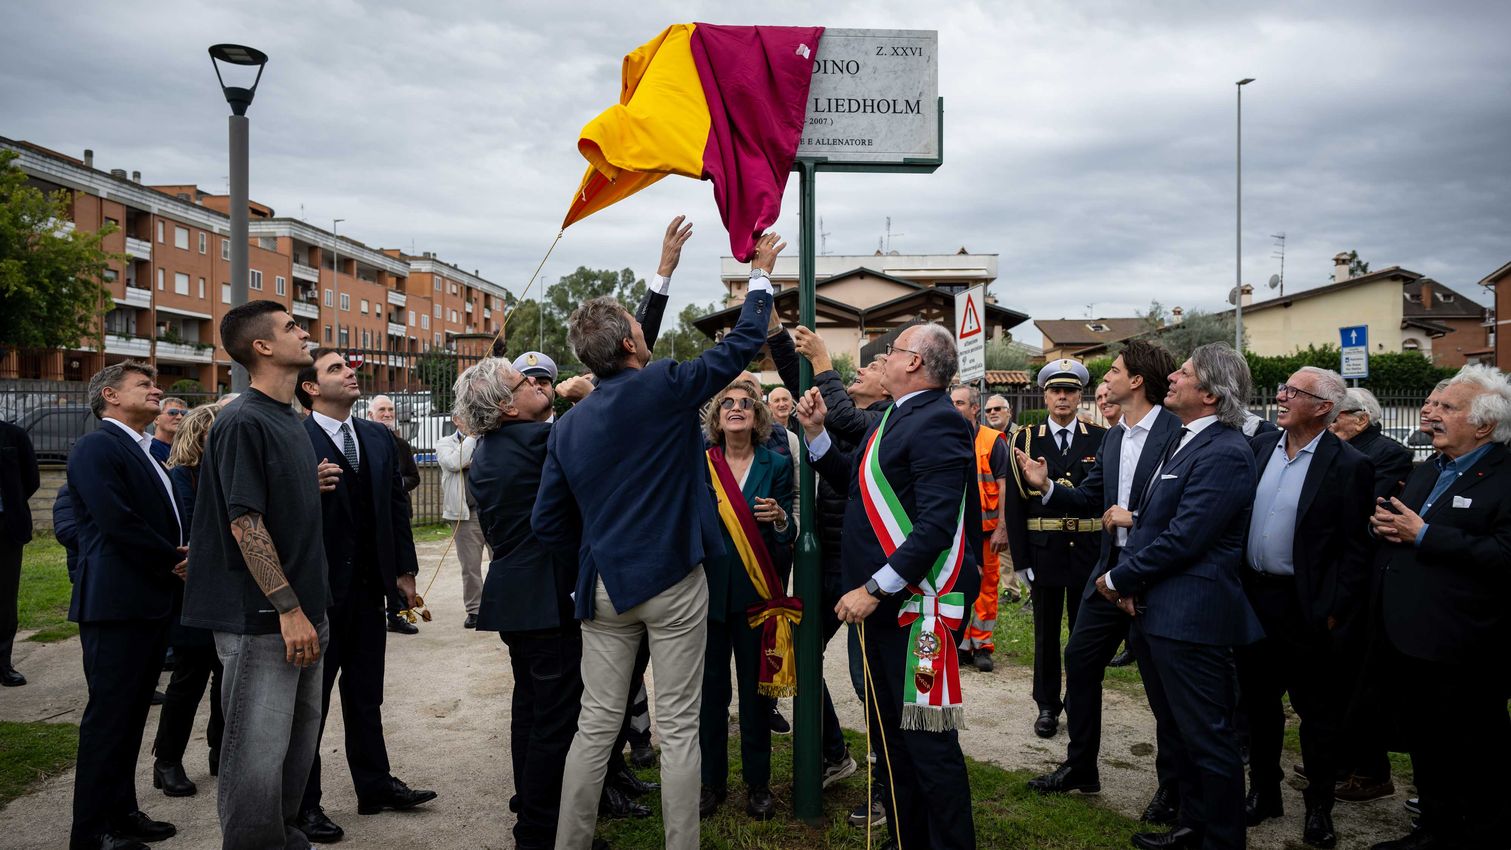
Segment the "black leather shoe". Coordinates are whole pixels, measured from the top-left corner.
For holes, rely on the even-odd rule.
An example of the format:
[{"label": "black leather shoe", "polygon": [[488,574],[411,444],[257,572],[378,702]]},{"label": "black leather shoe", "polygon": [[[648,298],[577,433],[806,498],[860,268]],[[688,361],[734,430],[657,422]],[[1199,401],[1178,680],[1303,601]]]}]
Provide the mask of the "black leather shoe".
[{"label": "black leather shoe", "polygon": [[1125,648],[1110,660],[1109,667],[1124,667],[1134,663],[1135,660],[1129,649]]},{"label": "black leather shoe", "polygon": [[217,747],[210,747],[208,754],[208,764],[209,774],[213,777],[218,776],[220,761],[220,749]]},{"label": "black leather shoe", "polygon": [[630,796],[637,797],[659,790],[661,786],[657,783],[642,780],[633,773],[628,767],[621,764],[617,771],[607,778],[607,783],[613,785]]},{"label": "black leather shoe", "polygon": [[339,842],[344,836],[344,830],[330,819],[318,805],[300,812],[294,824],[311,842],[322,844]]},{"label": "black leather shoe", "polygon": [[775,816],[775,802],[769,787],[761,786],[749,789],[747,801],[746,811],[749,816],[758,820],[768,820]]},{"label": "black leather shoe", "polygon": [[414,624],[410,623],[404,618],[394,614],[389,614],[387,618],[387,628],[389,632],[407,635],[413,635],[418,633],[418,628]]},{"label": "black leather shoe", "polygon": [[364,799],[358,800],[358,813],[362,815],[374,815],[386,810],[402,811],[410,809],[437,798],[437,792],[423,789],[412,789],[396,778],[391,778],[391,784],[385,793]]},{"label": "black leather shoe", "polygon": [[468,614],[465,619],[463,624],[465,629],[476,629],[478,619],[476,614]]},{"label": "black leather shoe", "polygon": [[1194,850],[1200,846],[1202,840],[1193,829],[1186,827],[1180,827],[1170,832],[1162,833],[1137,833],[1132,838],[1133,845],[1144,850],[1166,850],[1171,847],[1180,850]]},{"label": "black leather shoe", "polygon": [[717,791],[704,785],[700,792],[699,811],[700,819],[705,819],[713,815],[726,798],[727,791]]},{"label": "black leather shoe", "polygon": [[187,777],[181,762],[171,762],[155,761],[153,768],[153,788],[161,789],[167,797],[186,797],[195,795],[197,791],[196,785]]},{"label": "black leather shoe", "polygon": [[1309,846],[1326,849],[1335,847],[1338,842],[1330,812],[1317,808],[1309,810],[1306,814],[1302,841]]},{"label": "black leather shoe", "polygon": [[27,684],[26,678],[13,668],[7,667],[0,671],[0,686],[9,687],[14,687],[23,686]]},{"label": "black leather shoe", "polygon": [[652,813],[649,807],[639,803],[614,785],[604,784],[600,800],[599,814],[604,817],[614,818],[643,817],[649,817]]},{"label": "black leather shoe", "polygon": [[1058,713],[1042,708],[1033,727],[1035,734],[1042,738],[1052,738],[1058,730]]},{"label": "black leather shoe", "polygon": [[985,673],[993,672],[994,666],[991,656],[991,652],[982,650],[975,653],[973,658],[972,663],[976,670]]},{"label": "black leather shoe", "polygon": [[1282,817],[1284,813],[1282,800],[1278,788],[1273,789],[1266,793],[1255,787],[1247,795],[1244,808],[1246,826],[1251,828],[1257,826],[1267,819]]},{"label": "black leather shoe", "polygon": [[98,837],[89,843],[81,846],[86,847],[90,850],[149,850],[149,845],[133,839],[121,837],[109,834],[105,834]]},{"label": "black leather shoe", "polygon": [[647,742],[645,745],[632,744],[629,761],[634,768],[643,769],[655,767],[657,762],[657,754],[655,749]]},{"label": "black leather shoe", "polygon": [[1176,787],[1172,783],[1159,786],[1153,797],[1139,819],[1144,822],[1159,825],[1173,825],[1177,822],[1179,814],[1179,801]]},{"label": "black leather shoe", "polygon": [[1042,794],[1062,794],[1072,792],[1079,792],[1085,794],[1096,794],[1100,792],[1100,785],[1098,776],[1077,776],[1068,764],[1063,764],[1052,773],[1036,777],[1027,782],[1027,787],[1032,791]]},{"label": "black leather shoe", "polygon": [[111,830],[111,835],[118,839],[151,843],[164,840],[176,835],[176,827],[171,823],[152,820],[143,811],[138,810],[116,820]]}]

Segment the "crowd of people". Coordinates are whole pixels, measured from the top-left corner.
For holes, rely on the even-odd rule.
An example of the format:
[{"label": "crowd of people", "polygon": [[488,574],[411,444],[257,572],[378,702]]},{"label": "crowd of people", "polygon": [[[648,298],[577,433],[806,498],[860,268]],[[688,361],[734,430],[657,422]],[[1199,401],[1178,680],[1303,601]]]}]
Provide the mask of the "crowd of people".
[{"label": "crowd of people", "polygon": [[[1223,343],[1201,346],[1180,364],[1155,341],[1128,342],[1095,388],[1083,363],[1059,358],[1040,369],[1044,420],[1015,425],[1007,399],[958,384],[955,339],[942,325],[910,324],[847,384],[812,329],[784,326],[773,306],[770,272],[785,244],[773,233],[758,240],[739,321],[712,348],[685,363],[650,356],[690,224],[668,225],[656,277],[634,314],[608,296],[583,303],[569,319],[569,345],[592,375],[562,381],[545,353],[485,358],[455,379],[454,431],[436,444],[444,509],[461,563],[465,628],[500,633],[511,664],[512,835],[518,848],[598,848],[597,817],[650,815],[636,798],[659,789],[666,847],[691,849],[730,793],[730,706],[736,710],[745,815],[774,817],[771,734],[787,726],[774,701],[796,692],[795,628],[818,616],[825,647],[847,625],[850,686],[868,718],[871,795],[849,822],[886,829],[892,847],[974,848],[971,790],[958,735],[972,711],[967,670],[992,673],[999,600],[1032,599],[1034,733],[1048,739],[1068,729],[1065,762],[1027,784],[1037,794],[1098,792],[1103,675],[1125,653],[1137,663],[1156,725],[1158,786],[1133,845],[1144,848],[1243,848],[1246,828],[1286,815],[1280,794],[1286,705],[1299,717],[1305,811],[1295,820],[1305,845],[1335,847],[1333,804],[1394,795],[1388,752],[1412,754],[1414,829],[1380,850],[1511,847],[1494,807],[1507,790],[1510,617],[1494,595],[1511,562],[1507,448],[1511,441],[1511,383],[1496,369],[1470,365],[1435,388],[1420,412],[1436,453],[1422,464],[1382,432],[1379,401],[1327,369],[1301,368],[1276,390],[1277,423],[1249,414],[1250,374],[1245,359]],[[382,729],[386,634],[413,632],[419,600],[409,494],[420,479],[383,396],[353,417],[360,383],[341,351],[316,347],[279,303],[256,300],[226,313],[220,338],[251,379],[241,396],[194,408],[162,394],[148,365],[115,363],[90,379],[90,406],[105,424],[76,444],[54,514],[69,556],[89,699],[81,725],[70,847],[138,848],[176,833],[141,810],[135,766],[166,651],[174,661],[153,746],[153,785],[171,797],[198,793],[182,762],[199,704],[210,691],[210,760],[224,848],[302,848],[344,837],[322,806],[319,744],[333,693],[339,693],[346,757],[362,816],[423,806],[438,796],[396,778]],[[857,772],[826,683],[822,697],[823,788]],[[821,598],[801,601],[788,592],[798,536],[810,531],[820,544]],[[25,535],[10,522],[37,482],[4,475],[0,568],[10,570]],[[821,479],[804,530],[795,479],[806,462]],[[765,354],[782,380],[769,394],[745,367]],[[659,784],[637,777],[623,757],[641,767],[659,763]],[[12,432],[0,427],[7,463],[22,453]],[[800,357],[812,364],[813,388],[798,388]]]}]

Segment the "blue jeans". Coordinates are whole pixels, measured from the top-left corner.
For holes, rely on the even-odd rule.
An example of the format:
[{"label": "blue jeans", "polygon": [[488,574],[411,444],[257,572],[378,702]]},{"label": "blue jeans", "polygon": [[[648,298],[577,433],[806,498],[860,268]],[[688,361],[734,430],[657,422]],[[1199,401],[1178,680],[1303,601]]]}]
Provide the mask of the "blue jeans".
[{"label": "blue jeans", "polygon": [[286,661],[285,642],[280,634],[247,635],[215,632],[216,650],[223,666],[222,695],[225,722],[217,797],[224,850],[306,850],[312,845],[304,834],[293,826],[319,742],[324,654],[329,641],[328,623],[322,621],[317,627],[323,659],[304,669]]}]

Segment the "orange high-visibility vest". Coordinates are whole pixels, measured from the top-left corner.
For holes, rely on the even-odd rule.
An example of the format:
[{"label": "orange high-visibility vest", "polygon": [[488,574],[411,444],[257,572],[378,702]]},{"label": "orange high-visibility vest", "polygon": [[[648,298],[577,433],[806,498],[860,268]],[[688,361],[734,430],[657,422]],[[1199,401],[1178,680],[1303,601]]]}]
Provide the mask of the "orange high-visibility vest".
[{"label": "orange high-visibility vest", "polygon": [[991,467],[991,456],[997,441],[1003,438],[1003,432],[984,426],[978,426],[975,444],[978,483],[982,513],[982,526],[984,531],[993,531],[999,523],[999,509],[1000,490]]}]

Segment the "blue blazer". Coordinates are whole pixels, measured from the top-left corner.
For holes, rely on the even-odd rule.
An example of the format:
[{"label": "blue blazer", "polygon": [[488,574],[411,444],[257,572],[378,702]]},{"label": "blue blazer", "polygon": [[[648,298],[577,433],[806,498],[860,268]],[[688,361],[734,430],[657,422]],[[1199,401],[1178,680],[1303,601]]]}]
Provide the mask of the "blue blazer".
[{"label": "blue blazer", "polygon": [[181,559],[177,550],[185,541],[171,498],[150,459],[119,426],[105,424],[80,439],[69,454],[67,477],[80,553],[68,619],[77,622],[157,619],[169,616],[180,581],[171,570]]},{"label": "blue blazer", "polygon": [[73,514],[73,507],[67,484],[65,483],[59,487],[52,509],[54,538],[65,548],[67,573],[71,584],[75,583],[78,565],[78,541],[77,528]]},{"label": "blue blazer", "polygon": [[[1121,473],[1121,442],[1127,431],[1120,426],[1108,430],[1098,451],[1096,463],[1085,479],[1076,488],[1055,487],[1048,502],[1049,506],[1071,513],[1088,512],[1100,503],[1100,513],[1104,513],[1117,503],[1119,481]],[[1180,430],[1179,418],[1160,406],[1138,459],[1132,483],[1129,511],[1138,511],[1150,478],[1164,455],[1169,439]],[[1083,592],[1083,598],[1089,599],[1095,592],[1095,580],[1108,570],[1115,535],[1103,533],[1099,557]]]},{"label": "blue blazer", "polygon": [[363,472],[371,482],[368,495],[375,527],[362,532],[357,523],[361,506],[354,503],[357,472],[351,469],[344,454],[310,414],[304,421],[316,462],[326,459],[339,464],[343,470],[334,491],[321,494],[324,545],[328,564],[332,607],[345,601],[357,570],[373,568],[367,564],[357,564],[358,534],[369,533],[380,581],[388,592],[395,590],[397,576],[417,573],[418,569],[409,516],[410,508],[395,440],[385,425],[359,418],[352,418]]},{"label": "blue blazer", "polygon": [[[965,560],[954,588],[971,601],[976,597],[980,582],[979,554],[982,550],[981,512],[972,429],[950,402],[944,390],[927,390],[908,400],[889,419],[880,446],[880,465],[913,525],[913,531],[889,558],[884,552],[870,524],[860,495],[859,462],[882,417],[871,424],[852,455],[830,448],[813,466],[837,491],[848,493],[844,524],[842,579],[845,590],[861,587],[886,563],[911,584],[923,578],[941,553],[949,548],[956,528],[962,492],[965,496]],[[871,619],[896,629],[896,616],[905,592],[883,601]]]},{"label": "blue blazer", "polygon": [[[709,615],[714,622],[723,622],[728,619],[743,623],[746,608],[760,599],[735,548],[731,536],[720,521],[724,554],[710,556],[705,563],[710,598]],[[755,498],[774,498],[791,517],[793,500],[792,481],[793,469],[791,459],[764,446],[757,446],[741,492],[748,506],[753,507]],[[780,557],[794,537],[796,526],[795,518],[791,518],[783,533],[777,533],[773,523],[758,523],[762,538],[780,576],[782,569]]]},{"label": "blue blazer", "polygon": [[1152,635],[1201,644],[1224,646],[1246,645],[1262,637],[1262,630],[1240,583],[1246,536],[1257,480],[1253,450],[1240,430],[1215,423],[1203,429],[1150,481],[1121,561],[1108,575],[1118,592],[1139,597],[1136,624]]},{"label": "blue blazer", "polygon": [[594,589],[599,577],[619,613],[649,600],[682,580],[697,566],[723,550],[715,498],[709,486],[698,414],[701,405],[735,378],[761,349],[772,304],[767,291],[749,293],[736,326],[715,346],[685,364],[667,358],[602,378],[594,392],[562,416],[553,427],[531,524],[538,538],[548,548],[578,553],[575,613],[580,620],[592,618]]}]

